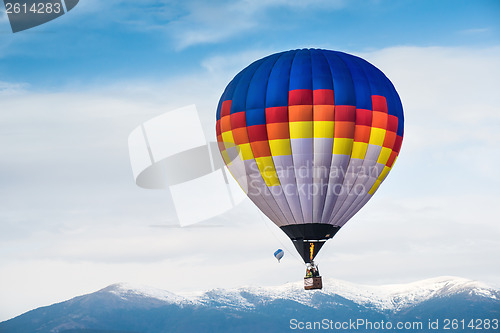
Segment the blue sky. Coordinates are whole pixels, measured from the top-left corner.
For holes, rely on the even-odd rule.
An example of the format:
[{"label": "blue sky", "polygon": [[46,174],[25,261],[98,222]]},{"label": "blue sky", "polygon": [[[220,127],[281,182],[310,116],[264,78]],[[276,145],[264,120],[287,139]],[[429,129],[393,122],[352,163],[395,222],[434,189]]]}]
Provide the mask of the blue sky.
[{"label": "blue sky", "polygon": [[3,19],[0,74],[5,82],[30,82],[35,88],[78,84],[85,85],[131,78],[162,78],[166,75],[200,70],[200,64],[206,57],[262,48],[279,50],[310,46],[320,47],[325,46],[362,52],[389,46],[460,46],[465,45],[479,47],[490,45],[498,41],[500,24],[497,20],[500,6],[497,1],[318,1],[237,1],[227,2],[181,1],[89,1],[79,4],[78,10],[50,23],[19,34],[11,34],[8,25]]},{"label": "blue sky", "polygon": [[[500,272],[497,264],[500,248],[498,218],[498,177],[500,130],[500,3],[496,1],[263,1],[156,1],[82,0],[71,12],[42,26],[12,35],[5,13],[0,13],[0,272],[0,300],[0,321],[28,310],[96,290],[120,281],[143,284],[174,291],[185,291],[250,284],[273,285],[300,280],[304,269],[287,238],[248,202],[210,222],[218,227],[196,228],[156,228],[150,226],[172,223],[168,196],[164,192],[143,190],[134,185],[128,154],[127,137],[139,124],[167,111],[195,102],[208,140],[213,140],[215,109],[223,89],[233,76],[252,61],[274,52],[303,47],[319,47],[357,54],[377,66],[391,79],[400,94],[405,111],[405,136],[401,154],[391,174],[373,199],[322,250],[318,258],[323,275],[364,284],[401,283],[443,275],[456,275],[500,286]],[[271,254],[279,247],[285,248],[285,258],[278,266]],[[181,282],[172,272],[175,267],[188,274]],[[222,286],[216,272],[222,270],[228,273]]]}]

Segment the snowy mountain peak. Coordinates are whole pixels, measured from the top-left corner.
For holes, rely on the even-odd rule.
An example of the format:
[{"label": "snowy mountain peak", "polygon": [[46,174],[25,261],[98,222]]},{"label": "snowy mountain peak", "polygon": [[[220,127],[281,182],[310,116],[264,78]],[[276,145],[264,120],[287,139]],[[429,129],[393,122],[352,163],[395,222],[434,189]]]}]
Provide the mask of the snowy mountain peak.
[{"label": "snowy mountain peak", "polygon": [[113,294],[125,300],[133,298],[145,298],[154,299],[168,303],[173,303],[177,304],[184,303],[189,303],[189,301],[183,297],[168,291],[147,286],[140,285],[120,282],[120,283],[113,284],[99,291]]},{"label": "snowy mountain peak", "polygon": [[302,281],[284,284],[280,286],[266,287],[249,286],[231,289],[215,289],[204,292],[179,295],[164,290],[124,283],[115,284],[101,290],[103,292],[108,292],[124,299],[149,298],[170,304],[185,305],[191,305],[225,307],[235,307],[243,309],[253,308],[258,305],[266,304],[279,299],[293,301],[311,307],[317,306],[313,299],[318,294],[333,296],[339,296],[360,305],[376,308],[380,310],[388,310],[397,311],[436,297],[444,297],[461,293],[500,300],[500,292],[480,282],[458,277],[444,276],[419,281],[406,284],[392,284],[376,286],[363,285],[324,277],[323,290],[308,291],[304,290]]},{"label": "snowy mountain peak", "polygon": [[376,286],[359,285],[343,281],[327,279],[324,284],[326,293],[334,293],[347,299],[355,301],[356,303],[366,305],[371,304],[377,308],[391,310],[398,310],[414,304],[419,303],[435,297],[443,297],[461,293],[468,293],[489,298],[498,299],[499,292],[482,283],[464,278],[444,276],[419,281],[406,284],[392,284]]},{"label": "snowy mountain peak", "polygon": [[[362,317],[371,322],[377,322],[382,319],[387,322],[407,320],[414,322],[428,318],[463,318],[468,321],[477,318],[497,318],[500,314],[500,292],[476,281],[453,277],[439,277],[411,283],[374,286],[363,285],[332,279],[324,278],[322,290],[304,291],[302,281],[271,287],[245,287],[230,289],[215,289],[204,292],[179,295],[160,289],[123,283],[114,284],[94,293],[76,297],[70,300],[33,310],[0,324],[0,332],[38,332],[43,333],[88,331],[97,332],[119,331],[156,332],[176,331],[181,332],[203,332],[207,331],[231,333],[235,331],[248,332],[290,332],[289,320],[300,315],[305,318],[327,318],[331,317],[349,319]],[[372,333],[370,329],[355,330],[361,333]]]}]

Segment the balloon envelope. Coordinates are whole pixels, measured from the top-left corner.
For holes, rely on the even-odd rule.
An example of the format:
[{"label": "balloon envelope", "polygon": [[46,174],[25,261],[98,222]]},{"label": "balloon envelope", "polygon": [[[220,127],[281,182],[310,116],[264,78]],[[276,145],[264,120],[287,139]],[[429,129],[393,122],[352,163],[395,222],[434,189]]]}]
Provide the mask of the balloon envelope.
[{"label": "balloon envelope", "polygon": [[284,255],[284,251],[282,249],[278,249],[278,250],[274,252],[275,259],[276,258],[279,262],[283,257]]},{"label": "balloon envelope", "polygon": [[257,205],[259,209],[291,238],[305,262],[311,262],[327,239],[332,238],[345,223],[368,202],[392,168],[402,144],[404,123],[402,105],[394,86],[380,70],[361,58],[341,52],[315,49],[302,49],[277,53],[256,61],[236,75],[226,88],[218,104],[216,129],[219,148],[227,167],[251,200]]}]

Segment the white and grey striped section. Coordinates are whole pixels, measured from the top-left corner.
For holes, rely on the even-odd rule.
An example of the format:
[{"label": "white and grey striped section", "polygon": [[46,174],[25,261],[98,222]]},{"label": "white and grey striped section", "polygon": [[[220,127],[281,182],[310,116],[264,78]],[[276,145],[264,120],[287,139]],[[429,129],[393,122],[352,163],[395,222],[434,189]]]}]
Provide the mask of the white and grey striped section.
[{"label": "white and grey striped section", "polygon": [[344,216],[357,200],[365,196],[373,185],[383,169],[383,164],[381,168],[377,168],[377,160],[381,151],[381,146],[369,144],[366,153],[364,160],[353,158],[350,162],[344,185],[345,190],[341,195],[342,199],[338,202],[330,219],[330,223],[337,225]]},{"label": "white and grey striped section", "polygon": [[313,181],[313,138],[298,138],[294,139],[290,139],[292,154],[293,164],[295,171],[295,175],[300,204],[303,216],[304,223],[313,223],[313,196],[311,192]]},{"label": "white and grey striped section", "polygon": [[248,185],[248,190],[247,195],[263,212],[267,216],[275,223],[279,226],[288,224],[287,217],[284,212],[291,217],[291,213],[288,213],[281,198],[277,201],[274,195],[273,195],[263,179],[255,159],[243,160],[247,177],[246,181]]},{"label": "white and grey striped section", "polygon": [[322,216],[321,221],[323,223],[330,223],[330,220],[342,190],[345,177],[348,169],[349,163],[351,159],[350,155],[345,155],[333,154],[332,157],[331,164],[329,172],[329,179],[327,192]]},{"label": "white and grey striped section", "polygon": [[293,220],[290,220],[290,224],[295,223],[304,223],[304,220],[299,197],[295,175],[295,169],[293,164],[292,155],[279,155],[277,156],[272,156],[278,178],[280,182],[281,186],[280,190],[281,190],[284,196],[293,216]]},{"label": "white and grey striped section", "polygon": [[323,222],[323,214],[329,185],[330,173],[332,162],[333,138],[314,138],[314,148],[313,181],[313,221],[318,222]]}]

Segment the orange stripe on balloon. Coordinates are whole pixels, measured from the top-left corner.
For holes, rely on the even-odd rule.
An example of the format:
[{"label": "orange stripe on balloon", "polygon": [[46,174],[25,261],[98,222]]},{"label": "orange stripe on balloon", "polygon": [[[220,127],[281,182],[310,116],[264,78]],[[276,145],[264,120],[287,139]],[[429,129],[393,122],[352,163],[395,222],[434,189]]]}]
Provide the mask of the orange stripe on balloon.
[{"label": "orange stripe on balloon", "polygon": [[312,121],[313,119],[313,106],[311,105],[296,105],[292,106],[289,106],[289,122],[306,121]]},{"label": "orange stripe on balloon", "polygon": [[282,139],[288,139],[290,136],[289,128],[289,124],[287,123],[270,123],[272,124],[267,124],[267,130],[268,138],[269,140]]},{"label": "orange stripe on balloon", "polygon": [[316,121],[335,121],[334,112],[335,107],[332,105],[314,105],[313,110],[313,120]]},{"label": "orange stripe on balloon", "polygon": [[231,131],[231,119],[229,115],[221,118],[221,123],[220,121],[221,127],[221,131],[222,133],[226,132]]},{"label": "orange stripe on balloon", "polygon": [[356,125],[355,128],[354,141],[359,142],[363,142],[368,143],[370,138],[371,128],[372,127],[361,125]]},{"label": "orange stripe on balloon", "polygon": [[255,158],[268,156],[272,156],[271,155],[270,149],[268,141],[257,141],[255,142],[251,142],[250,144]]},{"label": "orange stripe on balloon", "polygon": [[334,133],[334,138],[354,138],[354,134],[355,130],[354,122],[338,121],[335,122]]},{"label": "orange stripe on balloon", "polygon": [[233,129],[232,131],[235,144],[239,144],[237,145],[248,143],[249,141],[248,137],[247,130],[246,128],[236,128],[238,129]]},{"label": "orange stripe on balloon", "polygon": [[385,113],[378,111],[373,111],[372,116],[372,125],[370,126],[378,128],[385,129],[387,128],[388,118],[388,117],[387,113]]},{"label": "orange stripe on balloon", "polygon": [[387,131],[386,132],[384,140],[383,147],[391,148],[391,150],[394,146],[396,139],[397,136],[395,132]]},{"label": "orange stripe on balloon", "polygon": [[398,155],[399,154],[395,151],[392,151],[390,156],[386,164],[386,167],[387,165],[390,169],[393,165],[395,160]]}]

